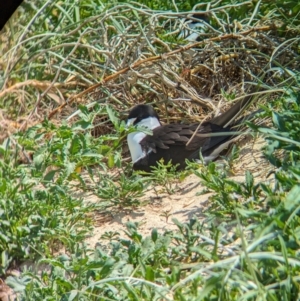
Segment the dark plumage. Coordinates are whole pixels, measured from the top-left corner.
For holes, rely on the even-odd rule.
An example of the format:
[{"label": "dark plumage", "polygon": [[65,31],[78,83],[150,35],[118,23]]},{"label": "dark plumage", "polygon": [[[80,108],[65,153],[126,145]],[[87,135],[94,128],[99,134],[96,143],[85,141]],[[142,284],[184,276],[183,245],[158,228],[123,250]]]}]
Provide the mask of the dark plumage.
[{"label": "dark plumage", "polygon": [[[155,166],[159,160],[163,158],[165,163],[171,160],[173,165],[179,164],[178,169],[184,168],[186,164],[185,160],[199,159],[199,154],[200,150],[203,157],[206,161],[214,160],[229,143],[232,136],[230,133],[232,130],[232,121],[244,108],[248,103],[250,99],[248,98],[237,103],[221,115],[214,118],[208,122],[204,122],[199,128],[199,123],[187,124],[172,124],[160,125],[158,115],[150,105],[138,105],[132,109],[128,117],[128,121],[134,121],[132,124],[136,125],[141,123],[153,130],[153,135],[145,135],[137,132],[137,136],[133,135],[127,138],[134,163],[132,168],[136,170],[151,171],[151,166]],[[158,121],[153,125],[147,125],[147,119]],[[134,156],[134,152],[138,147],[140,150],[140,156]]]}]

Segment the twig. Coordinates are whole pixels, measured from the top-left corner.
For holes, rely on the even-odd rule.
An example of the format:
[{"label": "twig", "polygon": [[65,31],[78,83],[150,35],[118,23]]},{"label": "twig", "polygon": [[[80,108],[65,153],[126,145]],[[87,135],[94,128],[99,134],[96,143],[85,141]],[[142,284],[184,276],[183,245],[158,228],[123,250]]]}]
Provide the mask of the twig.
[{"label": "twig", "polygon": [[72,103],[75,99],[79,98],[88,93],[103,85],[108,82],[116,78],[120,75],[125,73],[137,67],[146,63],[154,62],[165,59],[170,56],[190,49],[194,47],[199,46],[203,44],[212,42],[216,42],[229,39],[239,39],[243,36],[249,35],[250,33],[254,32],[267,31],[276,28],[274,25],[269,26],[255,27],[246,31],[242,32],[238,34],[228,34],[221,36],[211,38],[184,46],[177,49],[169,52],[162,55],[153,56],[148,58],[139,60],[132,64],[132,65],[122,69],[113,74],[106,77],[100,82],[77,94],[73,95],[63,104],[52,111],[48,116],[49,120],[56,114],[60,112],[67,105]]}]

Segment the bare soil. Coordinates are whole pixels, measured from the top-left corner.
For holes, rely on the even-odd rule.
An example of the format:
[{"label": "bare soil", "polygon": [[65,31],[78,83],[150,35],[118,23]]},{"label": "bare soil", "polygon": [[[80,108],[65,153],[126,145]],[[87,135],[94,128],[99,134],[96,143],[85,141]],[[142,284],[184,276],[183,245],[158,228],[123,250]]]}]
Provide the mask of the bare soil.
[{"label": "bare soil", "polygon": [[[144,196],[141,199],[141,203],[146,201],[147,205],[139,207],[127,212],[123,211],[111,214],[109,217],[98,213],[94,214],[94,231],[89,238],[85,240],[90,247],[95,247],[98,243],[103,244],[101,236],[107,232],[118,232],[121,236],[125,236],[126,222],[134,222],[139,224],[139,232],[146,236],[150,234],[154,227],[161,232],[168,230],[173,230],[177,228],[173,221],[174,218],[182,222],[186,222],[193,217],[204,218],[203,214],[203,210],[209,206],[209,199],[212,193],[200,194],[205,190],[205,186],[201,183],[200,178],[193,174],[187,177],[180,183],[174,184],[175,193],[171,195],[167,193],[163,187],[152,187],[146,191]],[[265,143],[263,138],[258,138],[255,140],[252,139],[245,142],[241,148],[240,155],[233,167],[233,174],[230,179],[240,182],[245,182],[245,172],[248,170],[252,172],[256,183],[263,181],[264,182],[268,181],[267,177],[271,167],[263,156],[261,149]],[[93,195],[88,201],[98,201]]]}]

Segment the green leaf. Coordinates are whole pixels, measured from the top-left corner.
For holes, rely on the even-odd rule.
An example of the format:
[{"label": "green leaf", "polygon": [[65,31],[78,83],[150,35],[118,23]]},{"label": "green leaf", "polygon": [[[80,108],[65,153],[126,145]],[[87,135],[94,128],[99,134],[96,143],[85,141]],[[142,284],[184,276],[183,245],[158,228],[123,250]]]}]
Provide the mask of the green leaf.
[{"label": "green leaf", "polygon": [[284,205],[285,209],[289,211],[293,210],[296,206],[299,206],[300,202],[300,185],[295,185],[288,194],[284,203]]},{"label": "green leaf", "polygon": [[254,179],[252,174],[247,170],[246,173],[246,184],[249,190],[253,187],[254,183]]},{"label": "green leaf", "polygon": [[5,281],[7,285],[11,287],[15,292],[19,293],[23,292],[26,288],[26,286],[30,280],[28,277],[19,278],[11,276],[9,276]]},{"label": "green leaf", "polygon": [[114,157],[113,153],[109,153],[108,156],[108,166],[109,168],[113,168],[114,166]]},{"label": "green leaf", "polygon": [[156,241],[158,237],[158,232],[156,228],[152,229],[151,233],[151,237],[153,242],[157,242]]},{"label": "green leaf", "polygon": [[76,167],[76,163],[74,162],[68,162],[65,167],[66,175],[68,176],[74,172]]},{"label": "green leaf", "polygon": [[44,182],[52,182],[56,173],[59,171],[57,170],[51,170],[51,171],[47,173],[43,179]]},{"label": "green leaf", "polygon": [[278,113],[274,112],[272,112],[272,119],[275,126],[279,129],[283,129],[283,123],[282,118]]},{"label": "green leaf", "polygon": [[78,136],[75,136],[72,140],[71,145],[69,151],[70,151],[70,155],[78,155],[80,152],[82,148],[81,145],[81,141]]},{"label": "green leaf", "polygon": [[77,290],[73,290],[69,293],[68,300],[69,301],[71,301],[75,299],[78,294],[78,291]]},{"label": "green leaf", "polygon": [[204,286],[203,289],[200,290],[199,294],[199,298],[198,300],[210,299],[209,297],[211,292],[221,283],[222,283],[222,277],[217,275],[211,277],[206,281]]},{"label": "green leaf", "polygon": [[153,267],[152,267],[148,265],[147,264],[146,269],[145,279],[149,281],[154,281],[155,279],[155,273],[153,269]]},{"label": "green leaf", "polygon": [[33,162],[34,164],[36,169],[41,169],[42,166],[44,161],[45,155],[46,154],[43,153],[39,154],[35,156],[34,155]]},{"label": "green leaf", "polygon": [[6,268],[4,269],[8,268],[10,260],[9,262],[8,257],[9,259],[8,252],[6,251],[2,251],[1,258],[1,267]]},{"label": "green leaf", "polygon": [[84,130],[93,129],[94,127],[94,126],[90,121],[80,120],[76,122],[72,127],[73,130]]},{"label": "green leaf", "polygon": [[114,263],[115,265],[115,260],[112,258],[108,258],[105,263],[102,269],[101,270],[101,277],[104,278],[108,276],[111,272],[113,269]]},{"label": "green leaf", "polygon": [[116,128],[118,128],[118,124],[119,120],[116,115],[114,110],[108,105],[107,104],[106,109],[107,113],[111,122],[113,123]]}]

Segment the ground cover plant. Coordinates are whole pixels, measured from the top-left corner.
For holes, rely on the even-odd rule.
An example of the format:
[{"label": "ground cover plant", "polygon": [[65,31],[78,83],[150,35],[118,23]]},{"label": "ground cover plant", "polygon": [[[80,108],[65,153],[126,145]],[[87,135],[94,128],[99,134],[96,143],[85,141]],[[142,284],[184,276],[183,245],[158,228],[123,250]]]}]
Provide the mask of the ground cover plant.
[{"label": "ground cover plant", "polygon": [[[299,116],[299,58],[300,7],[298,1],[244,1],[240,3],[227,0],[197,3],[192,1],[166,1],[163,7],[156,1],[125,2],[87,1],[67,1],[26,1],[1,34],[0,59],[1,136],[0,201],[0,297],[4,299],[6,284],[13,288],[19,300],[299,300]],[[153,103],[165,122],[187,122],[207,120],[236,100],[250,94],[254,97],[252,107],[262,109],[259,121],[247,121],[247,127],[253,135],[263,135],[267,144],[262,152],[270,163],[269,182],[262,183],[246,170],[243,184],[228,178],[239,152],[233,151],[221,169],[215,161],[200,168],[191,162],[182,175],[167,169],[163,163],[145,178],[131,172],[125,140],[132,128],[126,128],[124,120],[130,107],[137,103]],[[155,229],[147,236],[141,235],[138,224],[128,223],[126,233],[107,232],[94,250],[88,247],[83,240],[92,230],[94,212],[111,213],[130,210],[143,205],[140,201],[146,188],[160,184],[168,194],[176,193],[176,184],[189,173],[195,173],[207,191],[213,192],[204,211],[205,219],[195,217],[186,223],[175,221],[178,230],[159,232]],[[182,35],[185,18],[195,19],[195,10],[205,16],[205,27],[194,44],[188,44]],[[34,268],[24,269],[18,276],[11,276],[13,270],[29,259],[47,268],[41,271]],[[98,201],[93,203],[87,201],[87,194],[96,196]]]}]

